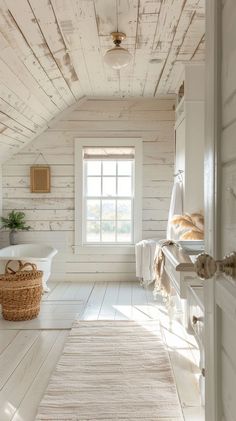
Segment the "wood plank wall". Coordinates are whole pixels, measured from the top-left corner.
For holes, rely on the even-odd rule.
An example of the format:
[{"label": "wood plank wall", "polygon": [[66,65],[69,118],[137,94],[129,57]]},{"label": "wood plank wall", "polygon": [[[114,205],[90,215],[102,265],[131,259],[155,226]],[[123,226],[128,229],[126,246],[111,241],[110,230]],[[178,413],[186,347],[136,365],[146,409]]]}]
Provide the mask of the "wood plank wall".
[{"label": "wood plank wall", "polygon": [[[142,137],[144,142],[143,147],[143,238],[164,238],[165,234],[173,176],[174,150],[174,113],[173,108],[174,100],[168,99],[88,99],[55,122],[46,131],[7,162],[3,167],[3,212],[5,216],[12,209],[23,210],[26,214],[27,222],[33,227],[33,231],[19,234],[19,241],[24,242],[36,241],[54,244],[60,251],[54,263],[54,278],[60,279],[83,280],[130,280],[135,279],[134,254],[110,255],[94,254],[93,256],[73,254],[74,236],[74,137]],[[52,177],[52,188],[50,194],[30,194],[29,166],[33,164],[41,151],[51,167]],[[7,233],[1,237],[1,246],[7,243]],[[37,163],[42,163],[42,157]]]}]

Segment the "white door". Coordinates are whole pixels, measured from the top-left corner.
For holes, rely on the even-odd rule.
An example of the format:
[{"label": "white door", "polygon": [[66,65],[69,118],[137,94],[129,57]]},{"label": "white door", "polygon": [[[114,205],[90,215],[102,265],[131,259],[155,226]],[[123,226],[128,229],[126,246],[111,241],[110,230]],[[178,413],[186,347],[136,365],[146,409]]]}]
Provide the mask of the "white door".
[{"label": "white door", "polygon": [[[207,13],[206,36],[207,45],[206,56],[206,140],[205,167],[205,175],[206,251],[216,259],[222,259],[225,254],[236,251],[236,0],[206,0]],[[217,276],[204,282],[206,333],[205,343],[206,353],[206,421],[236,421],[236,279],[227,278],[222,272]]]}]

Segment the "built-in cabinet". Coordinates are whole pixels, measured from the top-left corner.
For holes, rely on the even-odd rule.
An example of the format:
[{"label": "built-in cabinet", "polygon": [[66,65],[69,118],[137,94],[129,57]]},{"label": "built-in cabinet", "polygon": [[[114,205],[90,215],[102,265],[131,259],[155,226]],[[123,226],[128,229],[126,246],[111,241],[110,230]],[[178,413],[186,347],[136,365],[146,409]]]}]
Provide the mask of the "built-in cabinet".
[{"label": "built-in cabinet", "polygon": [[165,256],[165,269],[171,284],[171,292],[169,304],[169,312],[170,318],[177,317],[182,323],[189,334],[194,335],[200,352],[199,367],[199,389],[202,405],[204,405],[205,387],[205,363],[204,340],[204,307],[203,286],[202,282],[196,274],[195,272],[194,265],[195,255],[189,255],[185,250],[180,248],[175,245],[172,245],[163,247],[163,252]]},{"label": "built-in cabinet", "polygon": [[204,94],[205,88],[204,65],[200,64],[190,64],[185,66],[179,85],[179,91],[182,95],[177,95],[176,120],[175,127],[176,151],[175,156],[175,171],[177,174],[180,170],[183,182],[184,202],[184,212],[198,212],[204,208],[204,117]]},{"label": "built-in cabinet", "polygon": [[199,379],[199,385],[201,396],[201,401],[204,406],[205,400],[205,348],[204,344],[205,340],[204,335],[205,328],[204,317],[205,312],[204,307],[204,300],[203,287],[198,285],[189,285],[187,291],[187,311],[188,327],[188,331],[195,336],[200,352],[200,357],[199,366],[201,373]]},{"label": "built-in cabinet", "polygon": [[[190,64],[185,66],[182,76],[180,80],[177,95],[176,117],[175,128],[175,172],[183,182],[183,211],[188,213],[201,212],[204,208],[204,149],[205,145],[204,114],[204,102],[205,82],[204,65],[200,64]],[[202,282],[196,274],[193,263],[196,258],[183,249],[173,245],[164,248],[165,262],[165,269],[171,284],[171,295],[170,300],[171,316],[175,307],[177,313],[188,333],[194,335],[200,351],[199,370],[200,368],[199,389],[203,406],[205,393],[204,380],[204,368],[205,364],[204,351],[204,310],[203,289]],[[196,255],[202,251],[196,249]]]}]

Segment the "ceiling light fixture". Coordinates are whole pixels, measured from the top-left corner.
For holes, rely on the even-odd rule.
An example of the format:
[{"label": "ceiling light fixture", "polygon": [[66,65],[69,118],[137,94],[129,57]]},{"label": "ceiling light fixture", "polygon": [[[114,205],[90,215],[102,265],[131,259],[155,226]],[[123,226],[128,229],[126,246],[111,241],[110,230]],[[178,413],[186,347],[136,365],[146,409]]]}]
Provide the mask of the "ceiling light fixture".
[{"label": "ceiling light fixture", "polygon": [[116,46],[111,49],[107,50],[104,56],[104,59],[105,63],[114,69],[120,69],[127,66],[130,62],[132,58],[132,56],[127,49],[124,48],[120,46],[121,42],[126,38],[125,34],[121,32],[113,32],[112,31],[111,36],[115,45]]}]

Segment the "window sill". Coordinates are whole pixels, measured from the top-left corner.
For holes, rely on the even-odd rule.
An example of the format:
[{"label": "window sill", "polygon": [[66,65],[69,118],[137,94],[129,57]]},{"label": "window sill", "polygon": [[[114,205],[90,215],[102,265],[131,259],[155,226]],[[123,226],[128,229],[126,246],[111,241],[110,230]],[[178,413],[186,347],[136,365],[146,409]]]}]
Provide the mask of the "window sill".
[{"label": "window sill", "polygon": [[74,251],[74,254],[134,254],[135,250],[135,245],[133,244],[125,245],[121,244],[123,245],[94,245],[76,245],[72,246]]}]

